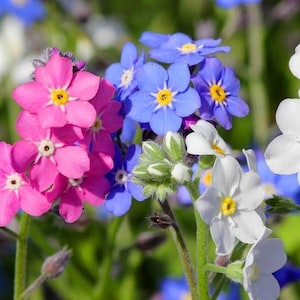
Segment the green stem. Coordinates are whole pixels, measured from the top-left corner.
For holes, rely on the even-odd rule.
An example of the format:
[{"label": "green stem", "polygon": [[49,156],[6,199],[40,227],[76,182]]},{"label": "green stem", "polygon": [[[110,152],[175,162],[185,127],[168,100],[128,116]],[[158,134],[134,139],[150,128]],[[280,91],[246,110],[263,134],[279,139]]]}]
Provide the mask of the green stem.
[{"label": "green stem", "polygon": [[226,267],[219,266],[214,264],[208,263],[206,263],[204,267],[205,267],[206,271],[211,271],[217,273],[226,274]]},{"label": "green stem", "polygon": [[254,137],[259,146],[263,147],[266,145],[268,134],[268,126],[269,122],[268,111],[268,105],[264,83],[264,43],[263,20],[260,6],[254,4],[245,6],[249,21],[247,36],[248,43],[247,47],[249,51],[248,56],[249,62],[249,67],[248,71],[250,100],[252,105],[252,110],[254,129]]},{"label": "green stem", "polygon": [[111,280],[112,267],[113,263],[114,248],[117,234],[124,218],[122,217],[117,217],[112,220],[112,222],[108,227],[108,236],[106,246],[106,250],[104,254],[104,260],[101,266],[99,277],[98,276],[99,280],[98,279],[99,284],[95,284],[96,289],[94,291],[94,298],[97,299],[105,299],[107,295],[106,294],[106,293],[109,288]]},{"label": "green stem", "polygon": [[[196,235],[196,243],[197,265],[198,289],[198,295],[200,300],[205,300],[209,299],[208,275],[206,271],[205,266],[207,263],[207,256],[208,228],[205,222],[201,218],[199,213],[194,209],[196,222],[196,229],[197,227]],[[198,187],[198,183],[194,181],[195,182],[190,182],[187,186],[187,188],[193,201],[195,201],[199,198],[200,194]]]},{"label": "green stem", "polygon": [[174,225],[169,227],[171,235],[175,243],[179,257],[180,257],[183,268],[190,289],[192,300],[198,300],[197,285],[194,268],[191,259],[186,243],[180,228],[177,222],[174,214],[166,198],[164,202],[159,201],[160,204],[164,212],[171,217]]},{"label": "green stem", "polygon": [[1,227],[0,230],[4,232],[11,237],[17,240],[18,238],[19,240],[19,238],[18,234],[13,231],[10,229],[6,227]]},{"label": "green stem", "polygon": [[29,215],[23,212],[21,216],[19,234],[19,238],[17,239],[16,250],[15,262],[14,293],[14,300],[20,300],[22,294],[25,289],[26,283],[26,274],[27,254],[28,238],[29,234],[30,222],[31,219]]}]

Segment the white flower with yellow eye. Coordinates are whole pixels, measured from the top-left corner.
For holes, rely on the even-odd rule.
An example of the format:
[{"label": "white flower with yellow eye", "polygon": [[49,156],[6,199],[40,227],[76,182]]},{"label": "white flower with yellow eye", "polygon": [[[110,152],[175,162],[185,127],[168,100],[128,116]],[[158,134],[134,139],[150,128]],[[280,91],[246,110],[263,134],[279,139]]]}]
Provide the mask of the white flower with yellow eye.
[{"label": "white flower with yellow eye", "polygon": [[261,204],[264,199],[264,191],[261,185],[260,178],[256,172],[250,171],[243,173],[239,164],[232,156],[226,156],[217,158],[213,167],[211,184],[207,189],[195,203],[195,206],[202,218],[210,227],[211,235],[216,245],[216,253],[219,255],[227,255],[231,253],[234,247],[235,237],[244,243],[253,244],[259,236],[264,225],[262,220],[256,210]]}]

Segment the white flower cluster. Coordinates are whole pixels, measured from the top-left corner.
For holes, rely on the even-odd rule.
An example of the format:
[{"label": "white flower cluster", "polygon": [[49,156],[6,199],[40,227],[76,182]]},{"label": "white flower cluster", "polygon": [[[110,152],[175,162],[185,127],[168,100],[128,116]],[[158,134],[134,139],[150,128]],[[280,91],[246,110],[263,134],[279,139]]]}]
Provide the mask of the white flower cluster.
[{"label": "white flower cluster", "polygon": [[271,300],[278,298],[280,289],[279,285],[272,273],[282,267],[286,261],[286,255],[281,241],[274,238],[268,238],[271,232],[265,225],[265,216],[262,207],[265,195],[260,178],[256,170],[255,153],[251,150],[244,151],[247,161],[249,170],[244,173],[239,163],[233,156],[231,151],[212,124],[201,119],[196,124],[191,126],[194,132],[190,133],[186,138],[187,152],[196,155],[215,155],[216,159],[213,166],[211,184],[194,204],[202,219],[209,225],[211,236],[216,246],[216,255],[227,256],[232,253],[237,241],[252,245],[245,259],[240,280],[251,299]]}]

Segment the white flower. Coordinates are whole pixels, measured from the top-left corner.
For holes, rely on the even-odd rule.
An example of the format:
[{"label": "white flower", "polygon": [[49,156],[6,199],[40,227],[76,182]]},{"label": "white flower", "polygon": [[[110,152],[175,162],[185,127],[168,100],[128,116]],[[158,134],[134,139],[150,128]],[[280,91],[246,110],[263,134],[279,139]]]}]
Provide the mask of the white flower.
[{"label": "white flower", "polygon": [[285,99],[280,104],[276,113],[276,122],[282,134],[275,138],[267,147],[265,151],[265,156],[266,162],[271,171],[278,174],[286,175],[298,173],[298,182],[300,185],[300,179],[299,175],[300,171],[300,117],[299,119],[300,111],[300,99]]},{"label": "white flower", "polygon": [[198,155],[211,155],[222,156],[231,154],[231,150],[225,142],[219,135],[217,131],[214,126],[210,123],[204,120],[200,120],[194,125],[190,125],[191,129],[195,132],[188,134],[186,138],[187,152],[191,154]]},{"label": "white flower", "polygon": [[291,56],[290,60],[289,61],[289,67],[292,74],[299,79],[300,79],[300,43],[295,49],[295,54]]},{"label": "white flower", "polygon": [[236,238],[245,243],[254,243],[257,239],[264,225],[262,220],[256,210],[262,202],[264,198],[264,191],[261,185],[259,176],[256,172],[250,171],[244,174],[239,164],[232,156],[221,157],[217,158],[213,167],[212,176],[212,183],[195,203],[195,206],[202,218],[210,227],[210,231],[213,239],[216,245],[216,253],[219,255],[229,255],[233,249]]},{"label": "white flower", "polygon": [[279,298],[280,289],[279,284],[272,274],[274,272],[281,268],[286,262],[287,257],[284,251],[282,242],[278,239],[274,238],[268,238],[268,237],[272,231],[268,228],[264,227],[258,240],[251,247],[246,257],[243,272],[243,285],[249,296],[250,300],[275,300]]},{"label": "white flower", "polygon": [[188,167],[182,163],[178,162],[173,168],[171,172],[171,175],[174,180],[179,184],[183,184],[191,180],[192,174],[192,170]]}]

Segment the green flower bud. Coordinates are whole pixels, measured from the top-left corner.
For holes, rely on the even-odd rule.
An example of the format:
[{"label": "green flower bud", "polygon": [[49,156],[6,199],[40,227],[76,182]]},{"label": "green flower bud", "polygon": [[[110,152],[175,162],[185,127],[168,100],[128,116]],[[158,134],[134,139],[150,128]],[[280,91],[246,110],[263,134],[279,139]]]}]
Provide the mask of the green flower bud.
[{"label": "green flower bud", "polygon": [[165,156],[163,151],[160,146],[156,143],[152,141],[146,141],[142,143],[142,150],[145,155],[149,158],[153,159],[154,160],[163,160]]},{"label": "green flower bud", "polygon": [[227,277],[231,279],[231,280],[235,282],[242,283],[243,281],[243,268],[244,262],[242,261],[236,261],[230,264],[226,267],[226,273]]},{"label": "green flower bud", "polygon": [[169,162],[165,161],[161,161],[163,162],[157,162],[149,165],[147,169],[148,173],[152,175],[152,177],[159,179],[165,178],[169,178],[170,176],[170,166]]},{"label": "green flower bud", "polygon": [[177,162],[183,159],[183,158],[185,154],[185,146],[183,138],[179,133],[168,131],[165,136],[163,140],[163,148],[166,153],[171,161],[176,163]]},{"label": "green flower bud", "polygon": [[185,165],[181,163],[177,163],[173,168],[171,172],[172,179],[173,178],[176,182],[178,184],[183,184],[191,180],[192,172],[192,170],[188,167]]}]

